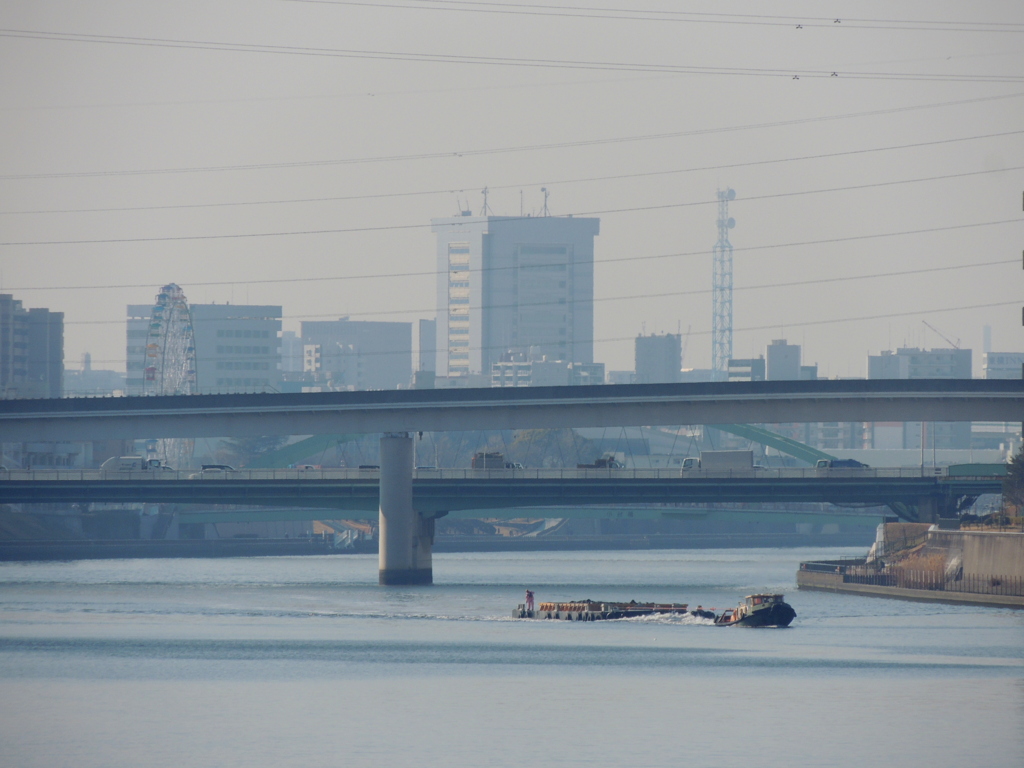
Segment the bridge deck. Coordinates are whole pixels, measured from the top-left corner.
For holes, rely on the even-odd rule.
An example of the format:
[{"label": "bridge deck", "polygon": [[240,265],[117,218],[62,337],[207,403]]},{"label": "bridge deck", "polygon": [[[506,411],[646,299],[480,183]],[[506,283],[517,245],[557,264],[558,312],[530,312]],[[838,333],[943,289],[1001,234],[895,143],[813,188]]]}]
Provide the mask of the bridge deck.
[{"label": "bridge deck", "polygon": [[[414,505],[422,513],[513,507],[616,504],[746,502],[825,502],[837,504],[916,504],[925,495],[950,499],[1001,491],[1001,477],[948,476],[933,469],[784,469],[683,471],[675,469],[629,469],[417,470],[413,485]],[[190,504],[251,504],[313,507],[342,510],[375,510],[379,504],[379,473],[375,470],[284,470],[278,469],[212,473],[190,472],[15,471],[0,473],[0,503],[160,502]]]}]

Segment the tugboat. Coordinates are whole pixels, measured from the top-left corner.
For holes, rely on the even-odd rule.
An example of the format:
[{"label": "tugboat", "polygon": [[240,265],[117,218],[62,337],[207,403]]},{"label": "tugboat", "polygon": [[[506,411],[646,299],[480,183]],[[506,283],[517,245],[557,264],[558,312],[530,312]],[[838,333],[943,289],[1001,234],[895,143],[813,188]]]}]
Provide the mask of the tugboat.
[{"label": "tugboat", "polygon": [[781,594],[756,594],[745,597],[743,602],[735,609],[728,609],[715,619],[715,626],[781,627],[787,627],[796,616],[796,612],[789,604],[785,603]]}]

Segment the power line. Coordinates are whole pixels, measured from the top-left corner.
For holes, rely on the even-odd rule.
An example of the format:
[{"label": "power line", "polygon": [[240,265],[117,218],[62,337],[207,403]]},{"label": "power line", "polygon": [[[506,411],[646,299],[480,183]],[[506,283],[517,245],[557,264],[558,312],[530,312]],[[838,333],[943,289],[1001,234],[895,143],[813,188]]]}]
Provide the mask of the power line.
[{"label": "power line", "polygon": [[[236,233],[212,235],[186,235],[122,238],[107,238],[43,241],[16,241],[0,242],[0,246],[11,247],[18,246],[115,244],[149,242],[176,242],[317,235],[411,230],[430,228],[434,224],[404,224],[360,227],[283,231],[256,233]],[[567,215],[573,217],[587,217],[623,213],[643,212],[670,209],[695,205],[700,203],[680,203],[578,212]],[[1010,219],[972,224],[914,230],[900,234],[915,234],[994,225],[1016,222],[1020,219]],[[849,238],[841,238],[817,242],[834,242],[851,239],[864,239],[890,235],[868,235]],[[516,220],[529,217],[499,217],[508,220]],[[449,226],[460,226],[456,223]]]},{"label": "power line", "polygon": [[[1018,130],[990,134],[890,146],[749,162],[611,175],[561,180],[490,186],[491,190],[519,189],[545,185],[586,183],[598,181],[609,181],[739,168],[820,159],[849,156],[878,152],[942,145],[966,141],[1020,135],[1024,130]],[[110,207],[104,208],[0,211],[0,215],[23,215],[63,213],[122,212],[127,211],[168,210],[241,206],[381,199],[463,193],[466,189],[450,189],[293,199],[149,206]],[[998,169],[938,177],[932,177],[928,180],[997,172],[1010,169]],[[909,183],[914,180],[888,183]],[[706,201],[698,204],[712,204],[713,201]]]},{"label": "power line", "polygon": [[[1018,263],[1016,259],[925,268],[859,275],[781,282],[735,287],[735,291],[761,290],[847,282],[863,280],[917,275],[1005,265]],[[622,301],[702,295],[713,292],[710,288],[593,298],[592,304]],[[436,307],[426,307],[417,309],[379,310],[344,313],[344,316],[377,316],[418,315],[437,311]],[[563,306],[556,301],[541,302],[523,302],[501,305],[489,305],[489,309],[532,308]],[[300,320],[305,319],[334,318],[340,314],[334,313],[284,315],[279,319]],[[66,321],[64,325],[107,325],[124,323],[125,319],[112,320],[82,321]]]},{"label": "power line", "polygon": [[995,22],[912,20],[790,16],[751,14],[707,13],[666,10],[648,11],[634,8],[626,9],[619,8],[530,4],[515,4],[492,2],[457,2],[453,0],[432,0],[428,3],[362,2],[355,0],[283,0],[287,2],[321,5],[355,6],[379,8],[575,18],[718,24],[731,24],[796,28],[863,29],[919,31],[992,32],[1024,32],[1024,25],[1010,22]]},{"label": "power line", "polygon": [[151,175],[186,173],[289,169],[296,168],[460,158],[512,153],[598,146],[622,143],[690,137],[704,135],[770,128],[786,127],[804,124],[884,115],[1015,98],[1024,97],[1024,91],[1015,93],[919,105],[904,106],[877,110],[730,126],[630,136],[481,149],[339,159],[227,165],[125,170],[119,171],[89,171],[0,175],[0,180],[11,180]]},{"label": "power line", "polygon": [[272,45],[127,36],[66,33],[38,30],[0,29],[0,37],[138,46],[321,57],[503,67],[661,73],[688,75],[749,76],[759,77],[810,78],[928,82],[1016,83],[1024,81],[1024,75],[984,75],[925,73],[864,72],[823,69],[815,70],[738,67],[720,67],[601,61],[549,59],[466,55]]}]

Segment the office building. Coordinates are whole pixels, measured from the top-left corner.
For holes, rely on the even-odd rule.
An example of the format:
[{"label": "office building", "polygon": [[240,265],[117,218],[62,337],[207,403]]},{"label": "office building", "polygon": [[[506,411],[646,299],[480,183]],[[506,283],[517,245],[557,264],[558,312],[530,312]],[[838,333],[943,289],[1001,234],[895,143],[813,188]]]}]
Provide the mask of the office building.
[{"label": "office building", "polygon": [[0,395],[4,398],[60,398],[63,393],[63,313],[43,308],[25,308],[20,300],[15,300],[12,294],[0,294]]},{"label": "office building", "polygon": [[765,381],[766,373],[765,357],[762,355],[756,358],[740,359],[729,359],[727,368],[728,374],[728,381]]},{"label": "office building", "polygon": [[1024,353],[988,352],[983,354],[983,378],[988,379],[1017,379],[1024,378]]},{"label": "office building", "polygon": [[[281,306],[217,304],[194,304],[189,307],[193,331],[196,380],[195,390],[200,393],[279,392],[281,379],[279,338],[282,310]],[[126,358],[127,388],[129,394],[141,394],[146,358],[146,344],[154,305],[128,305]]]},{"label": "office building", "polygon": [[354,321],[344,317],[334,321],[305,321],[301,323],[301,333],[304,349],[314,346],[319,347],[320,370],[331,374],[332,387],[343,389],[370,390],[388,390],[410,386],[412,379],[412,324],[407,322]]},{"label": "office building", "polygon": [[545,358],[531,359],[521,353],[506,353],[500,361],[493,364],[491,370],[491,387],[577,386],[604,385],[605,368],[603,363],[568,363],[564,361],[552,361]]},{"label": "office building", "polygon": [[436,373],[449,378],[478,374],[490,375],[492,365],[509,352],[569,362],[593,363],[593,282],[594,238],[600,229],[598,218],[473,216],[467,215],[433,220],[433,230],[437,236],[437,282]]},{"label": "office building", "polygon": [[676,383],[680,382],[682,358],[681,336],[677,334],[652,335],[648,336],[638,335],[635,340],[635,382],[639,384],[652,383]]},{"label": "office building", "polygon": [[766,349],[765,358],[765,379],[769,381],[790,380],[801,380],[801,345],[790,345],[785,339],[772,340]]},{"label": "office building", "polygon": [[[878,355],[868,355],[868,379],[970,379],[972,370],[972,352],[968,349],[938,349],[900,348],[894,351],[885,350]],[[971,424],[967,422],[887,422],[866,425],[866,442],[872,448],[966,449],[971,447]]]}]

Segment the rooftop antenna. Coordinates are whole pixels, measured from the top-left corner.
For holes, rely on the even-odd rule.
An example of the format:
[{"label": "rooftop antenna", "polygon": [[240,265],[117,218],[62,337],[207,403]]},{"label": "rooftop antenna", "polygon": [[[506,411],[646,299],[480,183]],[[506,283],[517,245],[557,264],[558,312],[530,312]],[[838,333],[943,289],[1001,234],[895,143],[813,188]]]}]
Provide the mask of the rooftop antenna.
[{"label": "rooftop antenna", "polygon": [[487,216],[493,213],[490,209],[488,203],[488,199],[489,191],[486,186],[481,192],[483,199],[483,205],[481,213],[481,216]]},{"label": "rooftop antenna", "polygon": [[728,231],[735,227],[735,220],[728,215],[728,203],[735,199],[736,193],[732,188],[716,192],[719,201],[717,222],[718,238],[713,250],[713,319],[712,342],[712,378],[716,381],[727,380],[728,360],[733,356],[733,248],[729,240]]},{"label": "rooftop antenna", "polygon": [[551,215],[550,214],[548,204],[549,190],[544,186],[541,190],[543,194],[544,200],[541,216],[547,217]]}]

